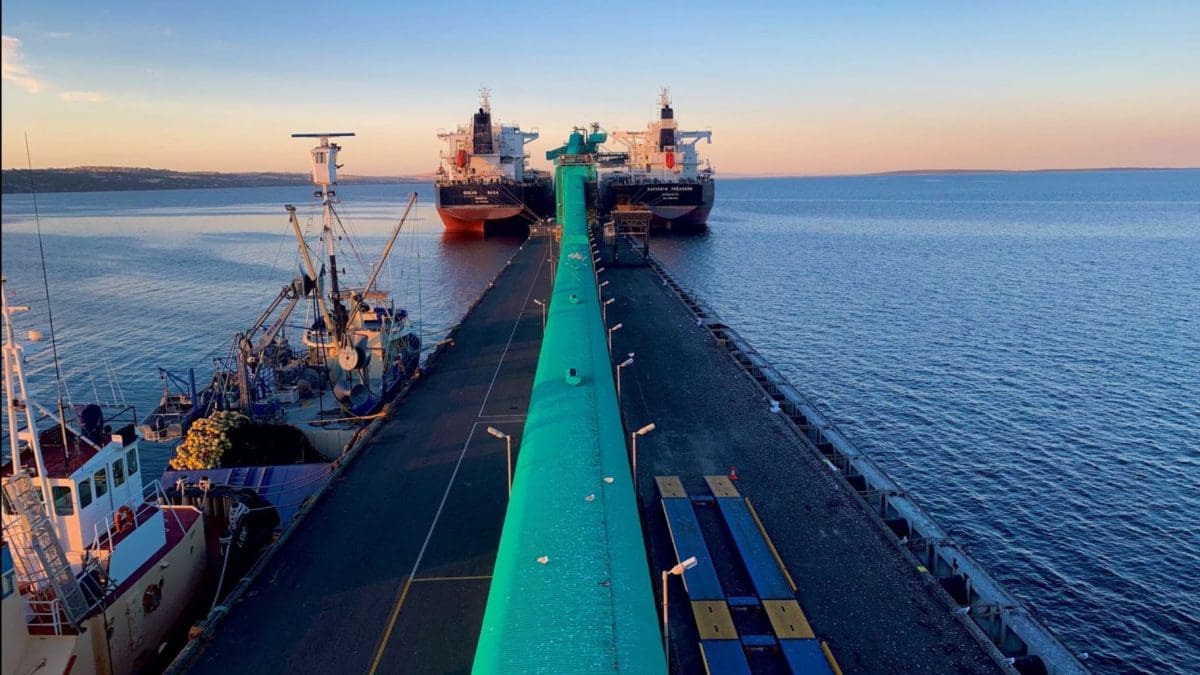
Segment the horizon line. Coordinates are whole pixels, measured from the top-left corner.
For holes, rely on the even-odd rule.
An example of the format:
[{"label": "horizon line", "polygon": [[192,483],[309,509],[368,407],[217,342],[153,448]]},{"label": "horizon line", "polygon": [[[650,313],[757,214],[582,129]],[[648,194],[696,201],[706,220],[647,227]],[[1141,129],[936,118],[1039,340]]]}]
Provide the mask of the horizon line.
[{"label": "horizon line", "polygon": [[[1200,170],[1200,165],[1192,166],[1115,166],[1017,169],[982,168],[928,168],[842,173],[770,173],[740,172],[716,173],[717,177],[732,179],[777,178],[885,177],[890,176],[1018,173],[1091,172],[1142,171],[1177,171]],[[122,170],[156,171],[185,174],[234,175],[308,175],[307,171],[249,170],[222,171],[201,169],[185,170],[139,166],[99,165],[92,164],[67,167],[34,167],[32,171]],[[362,179],[378,178],[382,179],[413,178],[423,179],[433,177],[435,172],[379,174],[344,174],[345,178]],[[6,172],[19,172],[30,171],[30,167],[13,167],[2,170]]]}]

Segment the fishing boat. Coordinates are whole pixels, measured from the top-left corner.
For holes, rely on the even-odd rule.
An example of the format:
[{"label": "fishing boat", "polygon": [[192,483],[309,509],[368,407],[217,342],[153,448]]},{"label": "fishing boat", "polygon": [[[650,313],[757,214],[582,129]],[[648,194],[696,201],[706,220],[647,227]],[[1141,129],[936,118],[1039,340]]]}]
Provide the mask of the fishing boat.
[{"label": "fishing boat", "polygon": [[[46,407],[31,398],[26,382],[25,350],[14,326],[14,315],[29,308],[9,304],[6,279],[2,285],[4,329],[3,367],[9,454],[2,467],[3,583],[3,675],[22,673],[130,673],[153,667],[161,657],[160,647],[186,623],[187,613],[203,583],[210,552],[204,541],[204,515],[194,507],[168,504],[159,481],[145,479],[135,428],[136,414],[130,406],[65,405],[60,397],[57,407]],[[30,331],[30,341],[41,339],[37,331]]]},{"label": "fishing boat", "polygon": [[[410,327],[407,310],[395,306],[389,294],[375,284],[416,201],[413,193],[376,263],[363,272],[364,283],[346,286],[338,246],[352,237],[339,213],[336,191],[339,145],[331,140],[350,133],[293,134],[293,137],[320,139],[311,152],[314,196],[320,200],[322,223],[320,242],[310,248],[293,205],[285,205],[300,259],[301,273],[284,285],[252,323],[234,336],[227,356],[217,359],[210,384],[196,393],[192,380],[165,374],[162,407],[173,437],[182,426],[182,440],[161,479],[169,502],[196,507],[207,515],[208,538],[222,542],[222,564],[212,597],[224,598],[258,556],[330,480],[336,460],[357,446],[363,430],[403,385],[419,374],[420,338]],[[319,268],[311,248],[324,251],[325,263]],[[296,343],[289,336],[289,327],[300,334]],[[221,611],[215,599],[208,611]],[[308,316],[296,321],[306,307]]]},{"label": "fishing boat", "polygon": [[143,446],[149,450],[161,450],[165,453],[179,444],[192,424],[207,407],[206,402],[201,400],[196,391],[194,370],[189,369],[187,380],[167,370],[160,368],[159,375],[163,385],[162,393],[158,403],[136,428]]},{"label": "fishing boat", "polygon": [[[347,451],[359,431],[404,384],[418,374],[421,339],[411,328],[407,310],[396,307],[389,293],[376,284],[417,197],[412,193],[377,262],[363,272],[364,284],[352,287],[345,284],[344,260],[338,260],[339,244],[353,239],[338,213],[337,178],[339,145],[332,140],[352,133],[292,134],[298,138],[318,138],[318,145],[310,150],[314,196],[320,200],[322,216],[321,241],[313,248],[306,240],[294,205],[285,205],[299,251],[300,273],[280,290],[248,328],[234,336],[227,356],[216,360],[212,382],[197,394],[200,408],[179,413],[185,422],[190,414],[202,418],[219,412],[237,411],[255,423],[281,425],[298,429],[317,452],[329,461]],[[187,407],[186,396],[165,393],[161,405],[166,409]],[[308,309],[297,336],[287,334],[302,306]],[[325,263],[319,267],[312,249],[323,250]],[[271,463],[250,458],[250,465]]]}]

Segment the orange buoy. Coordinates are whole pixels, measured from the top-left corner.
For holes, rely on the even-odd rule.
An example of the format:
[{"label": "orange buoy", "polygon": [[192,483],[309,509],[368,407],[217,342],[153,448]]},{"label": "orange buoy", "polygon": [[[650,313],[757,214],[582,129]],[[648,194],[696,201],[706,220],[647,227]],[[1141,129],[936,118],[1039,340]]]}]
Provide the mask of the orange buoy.
[{"label": "orange buoy", "polygon": [[114,526],[118,533],[135,528],[135,519],[134,514],[131,508],[127,506],[123,506],[119,508],[114,516]]}]

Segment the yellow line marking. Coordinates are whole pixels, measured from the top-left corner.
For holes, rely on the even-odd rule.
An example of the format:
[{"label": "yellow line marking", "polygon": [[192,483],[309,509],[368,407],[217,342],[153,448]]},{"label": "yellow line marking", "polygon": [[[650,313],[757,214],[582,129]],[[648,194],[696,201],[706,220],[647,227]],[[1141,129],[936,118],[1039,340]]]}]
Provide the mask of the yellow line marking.
[{"label": "yellow line marking", "polygon": [[753,519],[757,525],[772,554],[794,594],[797,590],[797,586],[785,565],[772,540],[768,534],[749,498],[744,499]]},{"label": "yellow line marking", "polygon": [[663,498],[685,498],[688,496],[678,476],[657,476],[655,479],[660,493]]},{"label": "yellow line marking", "polygon": [[478,575],[476,576],[450,576],[417,578],[412,580],[414,583],[427,582],[463,581],[484,580],[488,580],[492,579],[492,575]]},{"label": "yellow line marking", "polygon": [[737,639],[738,635],[728,606],[725,601],[692,601],[691,606],[701,640],[716,640]]},{"label": "yellow line marking", "polygon": [[740,497],[741,495],[728,477],[719,475],[704,476],[706,482],[715,497]]},{"label": "yellow line marking", "polygon": [[397,601],[393,609],[386,627],[378,646],[371,666],[368,671],[368,675],[373,675],[378,668],[401,609],[412,583],[412,577],[407,578]]},{"label": "yellow line marking", "polygon": [[825,641],[821,641],[820,645],[829,665],[833,671],[835,675],[843,675],[843,674],[837,662],[830,649]]},{"label": "yellow line marking", "polygon": [[776,636],[780,639],[803,639],[816,637],[797,601],[793,600],[763,600],[762,603],[771,623]]}]

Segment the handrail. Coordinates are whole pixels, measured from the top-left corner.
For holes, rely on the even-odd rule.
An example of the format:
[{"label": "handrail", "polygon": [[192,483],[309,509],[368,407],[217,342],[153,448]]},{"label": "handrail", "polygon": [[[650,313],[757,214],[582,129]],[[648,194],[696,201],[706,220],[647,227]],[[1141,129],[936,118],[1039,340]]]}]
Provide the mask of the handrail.
[{"label": "handrail", "polygon": [[[106,548],[111,551],[113,547],[114,537],[122,532],[116,528],[116,515],[124,508],[129,508],[133,514],[133,529],[140,527],[139,517],[169,503],[165,492],[159,480],[155,480],[143,486],[141,496],[134,495],[115,507],[93,526],[94,532],[92,548],[96,550]],[[183,526],[177,515],[172,510],[172,515],[175,519],[178,527],[182,530]]]},{"label": "handrail", "polygon": [[33,599],[27,597],[25,617],[27,626],[34,628],[47,627],[53,630],[54,635],[59,636],[63,635],[62,606],[61,602],[58,598],[42,599]]}]

